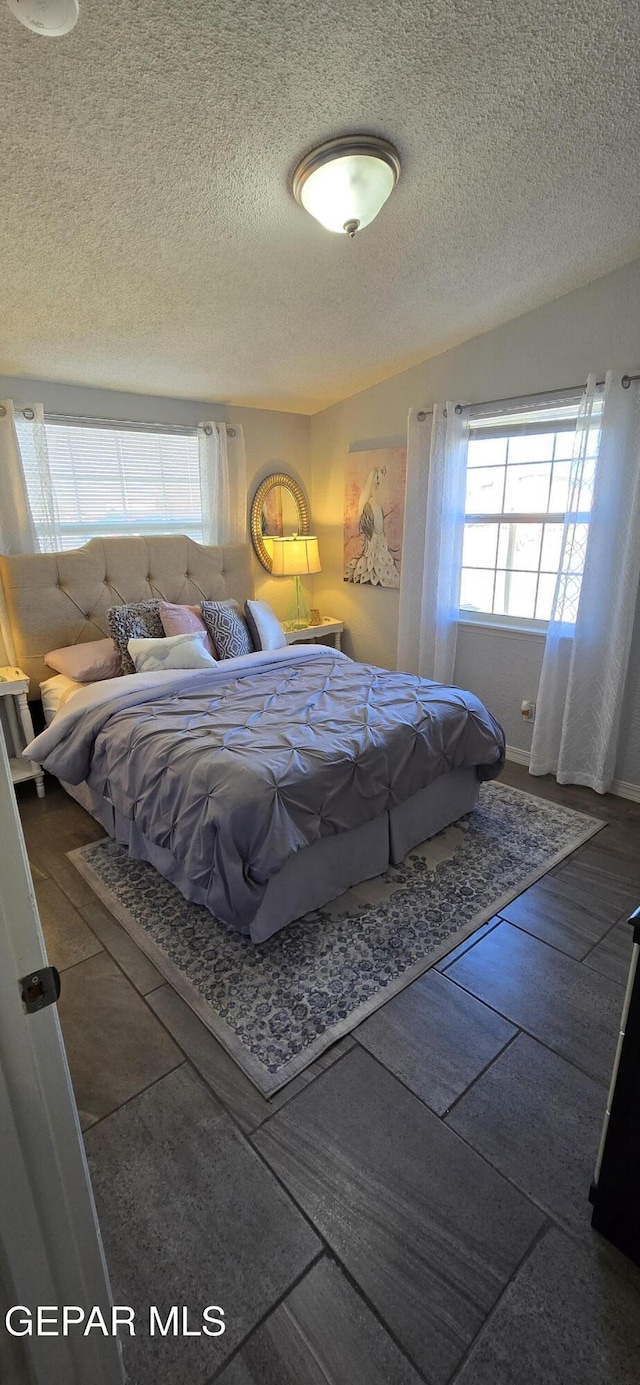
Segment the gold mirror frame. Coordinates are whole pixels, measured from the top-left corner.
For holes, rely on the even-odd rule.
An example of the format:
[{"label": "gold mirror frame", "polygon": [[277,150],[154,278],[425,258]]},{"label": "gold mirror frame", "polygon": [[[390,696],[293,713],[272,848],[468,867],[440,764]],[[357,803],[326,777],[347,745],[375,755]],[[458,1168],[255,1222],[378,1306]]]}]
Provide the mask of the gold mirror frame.
[{"label": "gold mirror frame", "polygon": [[255,553],[262,565],[268,572],[272,572],[272,559],[264,542],[262,530],[262,513],[265,500],[272,489],[279,486],[289,491],[297,508],[298,516],[298,534],[305,535],[310,533],[310,514],[307,499],[300,485],[287,473],[272,473],[258,487],[253,498],[250,515],[250,526],[251,538]]}]

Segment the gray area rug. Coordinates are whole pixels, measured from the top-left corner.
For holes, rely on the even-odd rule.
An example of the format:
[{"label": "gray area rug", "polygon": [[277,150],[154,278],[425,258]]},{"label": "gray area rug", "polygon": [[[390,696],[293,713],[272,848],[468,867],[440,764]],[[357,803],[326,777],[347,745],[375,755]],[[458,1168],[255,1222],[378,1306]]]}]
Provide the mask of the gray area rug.
[{"label": "gray area rug", "polygon": [[602,827],[600,821],[501,784],[484,784],[476,810],[416,849],[402,863],[309,914],[260,946],[226,929],[202,907],[190,903],[149,864],[130,859],[124,849],[108,838],[70,852],[69,857],[93,889],[265,1096],[275,1093],[321,1054]]}]

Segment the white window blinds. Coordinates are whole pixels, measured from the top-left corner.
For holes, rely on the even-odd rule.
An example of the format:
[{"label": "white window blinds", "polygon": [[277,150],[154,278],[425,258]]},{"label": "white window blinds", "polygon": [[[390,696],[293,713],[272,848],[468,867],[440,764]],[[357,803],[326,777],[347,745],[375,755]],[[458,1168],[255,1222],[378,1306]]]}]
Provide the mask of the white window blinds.
[{"label": "white window blinds", "polygon": [[47,512],[37,460],[32,450],[21,446],[26,483],[41,550],[73,549],[96,535],[138,535],[180,532],[202,542],[203,531],[197,431],[176,432],[143,427],[45,419],[49,483],[53,501],[54,516]]},{"label": "white window blinds", "polygon": [[565,537],[566,513],[574,510],[574,524],[583,549],[586,545],[599,440],[600,402],[594,407],[593,424],[585,441],[585,454],[578,493],[574,494],[576,427],[581,403],[577,401],[568,405],[471,419],[467,465],[467,487],[460,606],[463,617],[514,621],[543,626],[550,620]]}]

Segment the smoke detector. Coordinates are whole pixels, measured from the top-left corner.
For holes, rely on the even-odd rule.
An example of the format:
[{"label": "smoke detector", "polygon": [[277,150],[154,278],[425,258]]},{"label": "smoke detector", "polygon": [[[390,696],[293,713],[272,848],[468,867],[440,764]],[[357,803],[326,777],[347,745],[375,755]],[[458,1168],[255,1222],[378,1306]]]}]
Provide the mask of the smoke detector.
[{"label": "smoke detector", "polygon": [[7,6],[23,25],[34,32],[43,36],[54,37],[61,36],[69,32],[76,24],[79,12],[78,0],[6,0]]}]

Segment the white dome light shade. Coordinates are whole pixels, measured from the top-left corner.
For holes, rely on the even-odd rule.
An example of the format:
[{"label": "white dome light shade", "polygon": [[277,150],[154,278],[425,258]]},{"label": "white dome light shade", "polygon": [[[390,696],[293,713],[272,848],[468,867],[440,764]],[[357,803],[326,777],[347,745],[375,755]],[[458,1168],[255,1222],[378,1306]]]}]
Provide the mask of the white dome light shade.
[{"label": "white dome light shade", "polygon": [[76,24],[79,12],[78,0],[6,0],[7,6],[25,27],[43,36],[54,37],[61,36],[69,32]]},{"label": "white dome light shade", "polygon": [[327,230],[352,236],[373,221],[392,192],[400,174],[400,159],[394,147],[386,141],[373,136],[351,136],[331,141],[308,155],[299,166],[294,176],[293,190],[297,201]]},{"label": "white dome light shade", "polygon": [[305,209],[329,231],[343,233],[352,222],[357,221],[359,230],[368,225],[379,212],[393,189],[395,181],[392,169],[385,163],[367,154],[343,155],[323,165],[310,175],[301,190],[300,200]]}]

